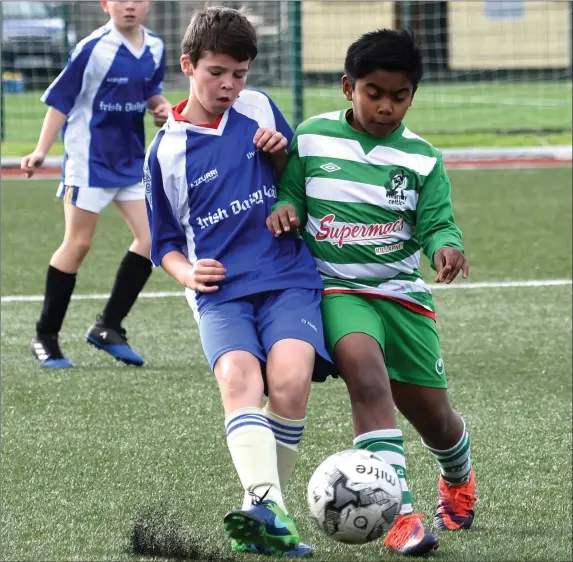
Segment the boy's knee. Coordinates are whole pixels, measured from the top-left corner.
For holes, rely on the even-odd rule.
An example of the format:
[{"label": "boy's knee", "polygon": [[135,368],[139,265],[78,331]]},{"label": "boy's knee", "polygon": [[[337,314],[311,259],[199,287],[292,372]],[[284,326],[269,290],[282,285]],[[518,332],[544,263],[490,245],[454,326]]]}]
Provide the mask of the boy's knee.
[{"label": "boy's knee", "polygon": [[372,368],[364,368],[345,378],[345,380],[349,393],[352,402],[364,405],[366,407],[377,404],[384,401],[392,399],[391,390],[386,374],[378,369]]},{"label": "boy's knee", "polygon": [[79,264],[85,258],[89,251],[91,247],[91,240],[79,238],[77,239],[68,240],[64,245],[66,252],[67,253],[74,257]]},{"label": "boy's knee", "polygon": [[306,373],[301,370],[292,370],[286,369],[272,378],[272,383],[269,387],[269,399],[272,405],[272,409],[278,414],[288,418],[301,418],[305,416],[307,402],[311,384],[311,373]]},{"label": "boy's knee", "polygon": [[144,234],[141,234],[134,238],[133,245],[137,247],[142,255],[149,255],[151,250],[151,238],[148,232]]},{"label": "boy's knee", "polygon": [[269,354],[267,365],[267,378],[269,389],[269,399],[272,405],[272,409],[278,414],[288,418],[299,418],[304,417],[310,389],[315,356],[314,348],[309,344],[305,342],[289,340],[283,340],[274,345]]},{"label": "boy's knee", "polygon": [[343,375],[352,402],[367,405],[374,405],[392,399],[391,389],[388,374],[380,350],[376,349],[352,350],[347,347],[345,351]]},{"label": "boy's knee", "polygon": [[249,394],[262,393],[263,389],[263,384],[262,379],[259,373],[253,371],[247,363],[227,361],[217,369],[217,378],[224,399],[229,399],[234,400],[245,396]]}]

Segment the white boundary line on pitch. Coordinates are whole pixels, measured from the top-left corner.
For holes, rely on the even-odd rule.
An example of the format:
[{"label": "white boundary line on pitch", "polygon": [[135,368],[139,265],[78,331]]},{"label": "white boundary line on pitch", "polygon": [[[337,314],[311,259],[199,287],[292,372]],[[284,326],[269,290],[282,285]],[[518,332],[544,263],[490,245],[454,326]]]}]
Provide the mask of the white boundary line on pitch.
[{"label": "white boundary line on pitch", "polygon": [[[573,284],[573,279],[550,279],[548,280],[504,281],[492,282],[475,282],[461,283],[450,285],[443,285],[431,284],[429,285],[432,290],[449,290],[503,288],[519,288],[538,287],[567,286]],[[43,295],[34,295],[26,296],[13,295],[1,297],[2,304],[9,303],[42,302],[44,298]],[[179,291],[167,291],[163,292],[144,292],[139,295],[139,298],[147,298],[154,299],[180,297],[184,297],[184,293]],[[104,294],[95,293],[91,294],[80,294],[72,296],[72,300],[104,300],[108,298],[110,294]]]}]

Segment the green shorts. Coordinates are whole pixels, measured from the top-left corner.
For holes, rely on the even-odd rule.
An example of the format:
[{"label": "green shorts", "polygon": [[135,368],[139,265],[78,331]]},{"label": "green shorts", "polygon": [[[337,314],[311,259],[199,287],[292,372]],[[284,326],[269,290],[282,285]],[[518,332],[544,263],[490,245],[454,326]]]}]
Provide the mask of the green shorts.
[{"label": "green shorts", "polygon": [[323,296],[322,305],[323,324],[328,347],[334,359],[334,347],[341,338],[351,333],[365,333],[378,341],[383,352],[387,369],[391,380],[422,386],[441,388],[447,388],[444,363],[441,356],[440,341],[434,320],[412,311],[398,303],[389,300],[369,298],[360,295],[346,294],[328,294]]}]

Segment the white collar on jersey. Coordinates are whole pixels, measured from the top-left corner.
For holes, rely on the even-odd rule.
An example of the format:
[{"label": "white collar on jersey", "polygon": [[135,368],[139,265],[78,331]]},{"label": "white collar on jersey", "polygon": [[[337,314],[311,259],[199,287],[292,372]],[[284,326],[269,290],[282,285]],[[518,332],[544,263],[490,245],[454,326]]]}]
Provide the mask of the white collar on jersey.
[{"label": "white collar on jersey", "polygon": [[111,19],[106,25],[106,26],[125,46],[131,53],[135,57],[139,59],[144,53],[148,44],[148,38],[149,36],[144,26],[140,26],[143,34],[143,39],[142,46],[138,49],[119,31]]}]

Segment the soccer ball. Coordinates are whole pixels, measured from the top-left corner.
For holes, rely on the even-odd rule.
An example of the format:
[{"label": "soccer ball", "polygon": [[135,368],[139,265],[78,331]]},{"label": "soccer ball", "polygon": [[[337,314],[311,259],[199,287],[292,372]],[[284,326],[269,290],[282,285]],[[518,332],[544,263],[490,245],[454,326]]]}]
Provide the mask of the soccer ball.
[{"label": "soccer ball", "polygon": [[329,457],[318,466],[311,478],[308,485],[307,499],[311,514],[320,529],[328,536],[337,541],[356,544],[369,542],[377,539],[386,533],[399,513],[401,506],[402,494],[398,475],[392,466],[379,456],[369,451],[353,449],[340,452]]}]

